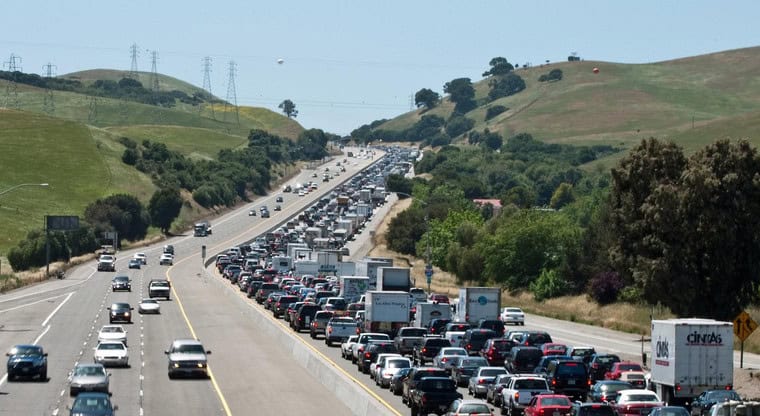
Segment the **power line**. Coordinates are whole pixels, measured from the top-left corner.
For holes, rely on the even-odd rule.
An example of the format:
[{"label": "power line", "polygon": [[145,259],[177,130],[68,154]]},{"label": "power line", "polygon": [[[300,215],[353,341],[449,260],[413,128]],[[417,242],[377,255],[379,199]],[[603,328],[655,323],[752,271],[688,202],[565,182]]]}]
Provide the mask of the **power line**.
[{"label": "power line", "polygon": [[11,74],[11,80],[6,85],[5,107],[7,108],[20,109],[20,104],[18,98],[18,94],[17,73],[21,72],[22,70],[21,66],[22,58],[12,53],[9,60],[3,64]]},{"label": "power line", "polygon": [[[203,58],[203,88],[207,92],[209,96],[208,101],[210,105],[211,115],[214,120],[215,118],[213,96],[211,89],[210,75],[212,71],[212,59],[209,55]],[[199,105],[199,111],[203,110],[202,109],[203,105]]]},{"label": "power line", "polygon": [[130,48],[131,64],[130,71],[127,77],[137,80],[138,78],[138,65],[137,60],[138,62],[139,51],[137,43],[133,43]]},{"label": "power line", "polygon": [[57,66],[53,64],[49,62],[43,66],[43,72],[47,79],[45,92],[43,105],[43,109],[45,113],[52,116],[55,112],[55,105],[53,91],[49,84],[49,80],[55,76],[55,71],[57,70]]},{"label": "power line", "polygon": [[224,120],[226,123],[227,112],[227,108],[228,102],[234,106],[235,110],[237,125],[240,125],[239,118],[239,110],[237,105],[236,88],[235,83],[236,65],[234,61],[229,61],[229,75],[227,93],[224,110]]}]

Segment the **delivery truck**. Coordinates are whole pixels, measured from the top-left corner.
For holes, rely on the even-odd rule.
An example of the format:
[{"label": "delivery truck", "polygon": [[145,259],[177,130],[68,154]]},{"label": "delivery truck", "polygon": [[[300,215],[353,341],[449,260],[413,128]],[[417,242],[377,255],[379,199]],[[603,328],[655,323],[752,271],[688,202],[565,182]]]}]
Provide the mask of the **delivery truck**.
[{"label": "delivery truck", "polygon": [[340,289],[339,296],[345,299],[349,303],[359,302],[357,301],[364,295],[368,288],[369,278],[365,276],[341,276],[339,279],[339,283]]},{"label": "delivery truck", "polygon": [[393,259],[389,258],[373,257],[366,257],[356,263],[356,275],[367,276],[370,278],[369,286],[371,290],[375,290],[377,281],[377,271],[379,267],[393,267]]},{"label": "delivery truck", "polygon": [[456,321],[476,325],[480,319],[498,319],[501,307],[501,288],[479,287],[467,287],[459,289],[459,296],[456,311]]},{"label": "delivery truck", "polygon": [[432,319],[451,319],[451,309],[449,304],[426,302],[421,302],[416,304],[416,310],[414,315],[413,326],[428,328],[429,324]]},{"label": "delivery truck", "polygon": [[409,312],[410,308],[409,293],[396,291],[369,291],[365,293],[365,319],[363,323],[363,332],[382,333],[388,334],[391,338],[395,337],[398,329],[409,325]]},{"label": "delivery truck", "polygon": [[657,393],[663,402],[672,405],[683,405],[690,402],[705,390],[724,390],[733,388],[733,323],[713,320],[712,319],[682,319],[654,320],[651,323],[651,348],[652,354],[650,388]]},{"label": "delivery truck", "polygon": [[410,268],[400,267],[379,267],[377,270],[376,290],[383,291],[399,291],[408,292],[411,288]]}]

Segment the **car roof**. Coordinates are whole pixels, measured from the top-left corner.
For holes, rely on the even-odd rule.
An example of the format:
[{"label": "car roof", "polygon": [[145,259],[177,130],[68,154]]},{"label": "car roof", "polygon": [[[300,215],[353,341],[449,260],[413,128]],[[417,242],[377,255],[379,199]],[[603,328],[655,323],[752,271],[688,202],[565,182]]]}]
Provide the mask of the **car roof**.
[{"label": "car roof", "polygon": [[195,339],[175,339],[172,344],[175,345],[202,345],[200,341]]}]

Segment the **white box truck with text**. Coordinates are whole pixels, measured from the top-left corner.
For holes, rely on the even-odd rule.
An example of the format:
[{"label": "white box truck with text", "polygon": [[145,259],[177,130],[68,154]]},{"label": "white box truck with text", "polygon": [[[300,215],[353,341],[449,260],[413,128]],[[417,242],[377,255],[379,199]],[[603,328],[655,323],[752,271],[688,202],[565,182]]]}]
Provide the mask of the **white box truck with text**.
[{"label": "white box truck with text", "polygon": [[467,287],[465,288],[460,288],[458,302],[456,309],[456,321],[461,322],[465,322],[477,325],[480,319],[498,319],[500,314],[501,306],[501,288],[477,287]]}]

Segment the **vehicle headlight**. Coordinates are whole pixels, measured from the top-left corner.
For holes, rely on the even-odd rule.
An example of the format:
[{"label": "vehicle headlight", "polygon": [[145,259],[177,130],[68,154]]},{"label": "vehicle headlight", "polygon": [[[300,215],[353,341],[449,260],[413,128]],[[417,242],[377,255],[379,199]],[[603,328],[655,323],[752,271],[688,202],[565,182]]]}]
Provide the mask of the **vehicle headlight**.
[{"label": "vehicle headlight", "polygon": [[130,316],[130,313],[129,312],[125,312],[124,315],[126,316]]},{"label": "vehicle headlight", "polygon": [[197,367],[200,368],[204,368],[206,367],[206,363],[204,362],[199,362],[198,364],[197,362]]},{"label": "vehicle headlight", "polygon": [[178,368],[180,367],[179,363],[175,362],[171,364],[175,367],[173,368]]}]

